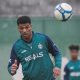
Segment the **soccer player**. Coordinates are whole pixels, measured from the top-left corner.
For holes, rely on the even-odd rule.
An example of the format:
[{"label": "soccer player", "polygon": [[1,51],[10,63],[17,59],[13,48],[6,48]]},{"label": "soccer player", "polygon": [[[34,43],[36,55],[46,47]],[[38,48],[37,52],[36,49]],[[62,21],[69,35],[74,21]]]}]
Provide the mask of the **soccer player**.
[{"label": "soccer player", "polygon": [[[30,17],[26,16],[22,16],[18,18],[17,21],[18,29],[19,31],[21,36],[19,40],[16,41],[12,48],[11,54],[8,66],[8,70],[11,75],[17,74],[16,73],[17,70],[18,68],[20,62],[22,66],[23,77],[24,76],[23,80],[54,80],[54,78],[60,75],[61,61],[61,56],[60,52],[56,46],[48,36],[38,33],[33,32],[32,29],[31,21]],[[50,52],[55,59],[55,64],[54,66],[50,58],[49,54]]]},{"label": "soccer player", "polygon": [[79,51],[79,46],[77,45],[70,45],[69,47],[71,58],[71,59],[65,67],[64,69],[65,75],[64,76],[64,80],[80,80],[80,60],[78,59]]}]

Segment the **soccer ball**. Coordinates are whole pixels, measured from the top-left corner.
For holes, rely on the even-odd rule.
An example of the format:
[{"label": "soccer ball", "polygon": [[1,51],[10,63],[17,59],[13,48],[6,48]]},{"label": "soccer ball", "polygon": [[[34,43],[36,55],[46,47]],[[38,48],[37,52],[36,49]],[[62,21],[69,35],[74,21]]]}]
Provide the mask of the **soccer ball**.
[{"label": "soccer ball", "polygon": [[71,19],[72,13],[72,9],[71,5],[70,5],[66,3],[60,3],[62,4],[58,4],[55,8],[54,13],[55,18],[58,20],[63,21],[67,21],[70,17]]}]

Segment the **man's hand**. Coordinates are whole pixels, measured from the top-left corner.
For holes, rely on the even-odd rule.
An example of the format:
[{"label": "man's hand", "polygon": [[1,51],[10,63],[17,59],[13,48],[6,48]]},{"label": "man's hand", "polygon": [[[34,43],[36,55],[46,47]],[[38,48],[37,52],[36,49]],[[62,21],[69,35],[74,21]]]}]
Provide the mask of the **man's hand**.
[{"label": "man's hand", "polygon": [[15,74],[18,67],[17,65],[17,61],[16,59],[13,65],[12,63],[11,70],[11,74]]},{"label": "man's hand", "polygon": [[60,70],[59,68],[55,67],[53,70],[54,76],[55,78],[59,76],[61,71]]}]

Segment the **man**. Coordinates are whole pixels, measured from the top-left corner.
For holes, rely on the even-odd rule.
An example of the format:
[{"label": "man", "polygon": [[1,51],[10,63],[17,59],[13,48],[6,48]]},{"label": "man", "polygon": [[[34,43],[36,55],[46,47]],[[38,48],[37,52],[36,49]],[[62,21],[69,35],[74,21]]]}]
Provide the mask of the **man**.
[{"label": "man", "polygon": [[64,76],[64,80],[80,80],[80,60],[78,59],[79,51],[79,46],[77,45],[70,45],[69,47],[71,58],[71,59],[65,67],[64,69],[65,75]]},{"label": "man", "polygon": [[[17,21],[18,29],[20,33],[21,37],[20,39],[16,41],[12,48],[11,54],[9,62],[8,69],[9,73],[12,75],[16,74],[17,68],[18,70],[19,63],[21,63],[22,67],[23,76],[24,76],[23,80],[54,80],[54,78],[60,75],[61,61],[61,55],[58,49],[54,43],[52,42],[50,38],[44,35],[39,33],[35,33],[32,31],[31,20],[28,16],[22,16],[18,18]],[[55,64],[54,66],[49,56],[49,52],[50,53],[54,56],[55,60]]]}]

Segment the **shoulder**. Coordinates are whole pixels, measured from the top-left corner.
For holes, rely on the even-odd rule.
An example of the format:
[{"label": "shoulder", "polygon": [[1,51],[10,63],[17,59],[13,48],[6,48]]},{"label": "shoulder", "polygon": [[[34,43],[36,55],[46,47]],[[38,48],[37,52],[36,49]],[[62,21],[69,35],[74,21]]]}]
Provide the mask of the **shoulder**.
[{"label": "shoulder", "polygon": [[45,38],[47,36],[41,33],[35,33],[37,36]]},{"label": "shoulder", "polygon": [[22,41],[23,40],[19,39],[16,41],[15,42],[12,47],[12,49],[15,49],[13,50],[17,49],[21,44],[22,46]]},{"label": "shoulder", "polygon": [[21,39],[17,39],[19,40],[15,41],[14,45],[16,46],[20,44],[21,44],[22,40]]},{"label": "shoulder", "polygon": [[51,40],[47,35],[40,33],[35,33],[36,35],[47,40]]},{"label": "shoulder", "polygon": [[66,65],[67,68],[71,63],[71,61],[69,61]]}]

